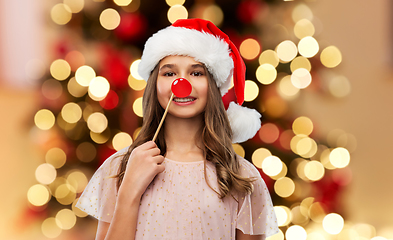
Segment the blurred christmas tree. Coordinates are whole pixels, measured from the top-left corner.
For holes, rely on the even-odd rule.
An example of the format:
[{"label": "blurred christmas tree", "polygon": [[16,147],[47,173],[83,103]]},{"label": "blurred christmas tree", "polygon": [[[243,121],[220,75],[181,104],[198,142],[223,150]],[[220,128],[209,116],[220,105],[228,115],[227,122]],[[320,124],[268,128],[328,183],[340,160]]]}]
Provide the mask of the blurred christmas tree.
[{"label": "blurred christmas tree", "polygon": [[258,134],[246,143],[234,145],[236,152],[250,160],[257,166],[270,189],[282,232],[271,238],[284,239],[284,232],[287,239],[306,239],[307,233],[317,239],[329,239],[330,234],[345,234],[343,218],[336,213],[343,214],[339,200],[340,191],[349,181],[350,171],[348,167],[354,137],[341,131],[333,132],[327,140],[317,139],[313,122],[307,116],[298,116],[291,110],[303,91],[316,91],[329,97],[345,97],[351,88],[347,79],[335,73],[332,69],[341,63],[341,54],[337,48],[317,40],[321,25],[306,2],[273,0],[194,0],[154,0],[93,0],[65,0],[51,8],[50,14],[55,38],[52,55],[53,61],[39,91],[42,98],[41,105],[34,117],[35,125],[32,129],[32,136],[37,139],[45,155],[43,162],[36,170],[37,183],[28,190],[29,213],[42,221],[42,230],[45,237],[56,238],[64,231],[78,226],[95,223],[73,206],[95,170],[106,158],[116,151],[131,144],[138,132],[142,119],[141,99],[146,82],[136,72],[144,43],[149,36],[180,18],[202,18],[210,20],[226,32],[238,48],[247,65],[246,98],[245,105],[259,110],[263,115],[263,124]]}]

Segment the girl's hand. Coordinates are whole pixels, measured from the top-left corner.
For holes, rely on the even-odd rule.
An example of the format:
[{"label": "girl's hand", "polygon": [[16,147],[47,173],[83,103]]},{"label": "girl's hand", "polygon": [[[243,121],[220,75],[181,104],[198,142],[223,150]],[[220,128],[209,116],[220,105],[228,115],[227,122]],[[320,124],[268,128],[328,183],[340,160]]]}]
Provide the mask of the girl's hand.
[{"label": "girl's hand", "polygon": [[160,150],[157,146],[153,141],[149,141],[135,148],[132,152],[128,161],[123,181],[119,189],[119,198],[123,199],[127,201],[127,199],[140,199],[143,194],[148,186],[152,181],[157,174],[163,172],[166,168],[160,164],[164,161],[164,157],[160,154]]}]

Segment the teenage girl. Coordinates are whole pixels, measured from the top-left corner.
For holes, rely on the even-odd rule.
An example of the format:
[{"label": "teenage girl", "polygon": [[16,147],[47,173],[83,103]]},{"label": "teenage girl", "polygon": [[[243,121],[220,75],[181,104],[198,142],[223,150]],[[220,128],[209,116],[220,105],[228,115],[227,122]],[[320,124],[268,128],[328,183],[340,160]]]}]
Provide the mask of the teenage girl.
[{"label": "teenage girl", "polygon": [[[95,173],[78,202],[77,207],[99,219],[96,240],[131,239],[189,240],[214,239],[255,240],[263,239],[278,232],[278,228],[270,196],[265,184],[256,168],[249,162],[234,153],[232,142],[242,142],[254,136],[260,127],[260,115],[256,111],[241,106],[244,100],[245,65],[236,48],[226,35],[211,22],[199,19],[179,20],[172,25],[156,33],[146,42],[139,67],[139,74],[148,81],[143,98],[143,123],[141,131],[131,146],[121,150],[107,159]],[[162,128],[155,142],[151,141],[171,96],[171,83],[178,78],[185,78],[192,84],[192,93],[184,98],[174,97]],[[233,76],[234,87],[228,91]]]}]

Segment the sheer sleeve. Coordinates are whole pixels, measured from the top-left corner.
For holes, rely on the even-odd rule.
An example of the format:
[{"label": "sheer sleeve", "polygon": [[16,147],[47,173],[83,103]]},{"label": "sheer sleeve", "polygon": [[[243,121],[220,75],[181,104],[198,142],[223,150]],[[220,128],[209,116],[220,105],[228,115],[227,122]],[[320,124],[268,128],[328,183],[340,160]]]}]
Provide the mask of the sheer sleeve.
[{"label": "sheer sleeve", "polygon": [[257,179],[253,183],[253,192],[244,196],[239,196],[239,209],[236,224],[236,228],[240,230],[245,234],[254,235],[264,235],[266,238],[279,232],[275,213],[270,195],[265,183],[261,177],[260,174],[254,165],[246,160],[238,156],[239,162],[240,160],[241,173],[243,177],[253,177]]},{"label": "sheer sleeve", "polygon": [[101,221],[111,222],[113,215],[116,202],[117,194],[117,190],[116,186],[117,178],[110,178],[117,174],[122,155],[127,151],[127,147],[114,154],[107,159],[105,161],[98,169],[90,180],[79,199],[76,205],[78,208]]}]

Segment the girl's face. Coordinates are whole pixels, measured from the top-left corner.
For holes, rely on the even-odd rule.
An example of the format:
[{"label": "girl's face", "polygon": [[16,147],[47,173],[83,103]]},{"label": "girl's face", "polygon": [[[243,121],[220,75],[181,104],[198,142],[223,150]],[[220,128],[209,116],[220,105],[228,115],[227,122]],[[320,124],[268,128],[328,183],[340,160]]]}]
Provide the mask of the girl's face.
[{"label": "girl's face", "polygon": [[192,84],[192,91],[190,95],[184,98],[179,98],[175,96],[168,111],[168,113],[174,116],[182,118],[191,118],[200,115],[205,109],[207,102],[208,84],[207,73],[203,64],[194,60],[194,58],[186,56],[168,56],[160,61],[157,82],[157,95],[160,105],[165,109],[172,93],[171,90],[171,86],[173,81],[178,78],[185,78]]}]

